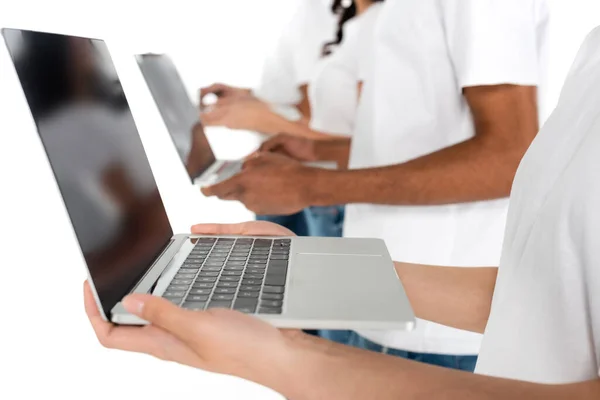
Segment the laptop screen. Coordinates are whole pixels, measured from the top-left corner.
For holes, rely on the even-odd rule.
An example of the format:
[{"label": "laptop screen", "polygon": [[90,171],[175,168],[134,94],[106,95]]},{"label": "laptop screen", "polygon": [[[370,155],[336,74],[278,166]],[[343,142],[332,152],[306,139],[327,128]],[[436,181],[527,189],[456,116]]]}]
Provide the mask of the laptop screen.
[{"label": "laptop screen", "polygon": [[171,59],[167,55],[151,54],[146,54],[138,57],[138,63],[167,128],[179,155],[192,181],[201,176],[216,160],[199,120],[199,111],[191,101],[181,78]]},{"label": "laptop screen", "polygon": [[104,311],[110,318],[110,311],[138,282],[172,238],[173,233],[138,132],[110,55],[103,41],[45,33],[3,29],[3,34],[61,193]]}]

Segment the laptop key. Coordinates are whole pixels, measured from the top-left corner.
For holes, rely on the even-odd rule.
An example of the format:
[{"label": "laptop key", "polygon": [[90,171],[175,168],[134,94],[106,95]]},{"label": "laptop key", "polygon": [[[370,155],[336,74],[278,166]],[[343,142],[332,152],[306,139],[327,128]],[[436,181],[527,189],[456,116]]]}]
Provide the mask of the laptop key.
[{"label": "laptop key", "polygon": [[203,311],[206,305],[206,303],[204,302],[185,302],[182,307],[185,309],[187,309],[193,311]]},{"label": "laptop key", "polygon": [[189,296],[186,298],[186,302],[204,302],[208,301],[209,296],[207,295],[191,295],[193,296]]},{"label": "laptop key", "polygon": [[214,262],[216,261],[210,261],[212,262],[207,262],[203,265],[206,267],[222,267],[224,265],[224,261]]},{"label": "laptop key", "polygon": [[242,267],[246,265],[245,261],[233,261],[229,260],[226,264],[226,266],[242,266]]},{"label": "laptop key", "polygon": [[217,288],[214,293],[217,294],[235,294],[237,290],[236,288]]},{"label": "laptop key", "polygon": [[190,285],[193,283],[193,279],[173,279],[171,282],[171,284],[178,285]]},{"label": "laptop key", "polygon": [[280,308],[260,308],[258,312],[260,314],[280,314],[282,313],[282,309]]},{"label": "laptop key", "polygon": [[262,285],[262,280],[260,279],[243,279],[242,281],[242,285]]},{"label": "laptop key", "polygon": [[283,303],[279,300],[264,300],[262,301],[261,302],[261,307],[270,308],[281,308]]},{"label": "laptop key", "polygon": [[162,297],[167,298],[175,298],[184,297],[186,293],[185,291],[166,291],[163,295]]},{"label": "laptop key", "polygon": [[196,280],[196,282],[216,282],[217,278],[215,277],[198,277]]},{"label": "laptop key", "polygon": [[183,297],[179,297],[175,298],[167,298],[165,299],[172,303],[176,305],[180,305],[183,300]]},{"label": "laptop key", "polygon": [[240,262],[244,262],[246,261],[246,257],[231,257],[227,260],[230,262],[234,262],[236,261]]},{"label": "laptop key", "polygon": [[222,267],[208,266],[206,266],[202,268],[202,271],[205,272],[210,271],[214,272],[218,272],[222,270]]},{"label": "laptop key", "polygon": [[212,300],[215,301],[219,301],[223,300],[224,301],[228,301],[233,300],[234,296],[233,294],[215,294],[212,296]]},{"label": "laptop key", "polygon": [[267,285],[263,287],[263,293],[269,293],[282,294],[285,292],[285,288],[282,286],[277,286]]},{"label": "laptop key", "polygon": [[239,283],[237,282],[224,282],[220,281],[217,285],[218,288],[237,288],[237,287]]},{"label": "laptop key", "polygon": [[175,275],[174,279],[192,279],[196,277],[196,274],[194,273],[177,273],[179,274]]},{"label": "laptop key", "polygon": [[257,274],[261,275],[265,273],[265,269],[251,268],[247,268],[245,272],[247,273],[245,274]]},{"label": "laptop key", "polygon": [[223,276],[220,278],[220,282],[238,282],[240,279],[240,277],[236,276]]},{"label": "laptop key", "polygon": [[214,287],[214,283],[208,282],[195,282],[192,287],[192,288],[197,289],[208,288],[212,288]]},{"label": "laptop key", "polygon": [[286,276],[284,275],[275,275],[271,276],[267,276],[265,280],[265,285],[276,286],[281,286],[285,285],[286,281]]},{"label": "laptop key", "polygon": [[243,271],[224,271],[222,274],[222,276],[241,276],[242,272]]},{"label": "laptop key", "polygon": [[250,279],[262,279],[263,277],[263,275],[261,274],[245,274],[244,277]]},{"label": "laptop key", "polygon": [[239,299],[244,298],[254,298],[258,299],[259,295],[259,292],[254,292],[240,291],[237,296]]},{"label": "laptop key", "polygon": [[284,296],[281,294],[267,293],[263,293],[261,297],[262,300],[283,300]]},{"label": "laptop key", "polygon": [[226,271],[242,271],[246,268],[243,266],[227,266],[223,269]]},{"label": "laptop key", "polygon": [[210,295],[212,291],[212,288],[200,288],[198,289],[194,288],[190,290],[189,295]]},{"label": "laptop key", "polygon": [[240,287],[240,291],[257,292],[259,292],[261,288],[260,286],[256,286],[244,285]]},{"label": "laptop key", "polygon": [[219,276],[219,272],[205,271],[203,271],[199,273],[200,278],[201,277],[217,277]]},{"label": "laptop key", "polygon": [[232,302],[230,301],[211,301],[208,305],[207,309],[216,308],[227,308],[227,309],[231,308]]},{"label": "laptop key", "polygon": [[177,291],[187,291],[188,287],[187,285],[170,285],[167,290],[168,292]]}]

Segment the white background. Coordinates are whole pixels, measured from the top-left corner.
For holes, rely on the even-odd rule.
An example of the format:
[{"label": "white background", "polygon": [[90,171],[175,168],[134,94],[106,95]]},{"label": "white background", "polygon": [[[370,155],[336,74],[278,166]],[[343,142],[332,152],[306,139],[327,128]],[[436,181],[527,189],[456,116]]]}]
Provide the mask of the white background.
[{"label": "white background", "polygon": [[[83,312],[81,290],[85,276],[84,267],[58,192],[36,133],[28,119],[24,100],[18,93],[14,75],[5,63],[0,63],[0,248],[2,255],[0,266],[0,399],[32,399],[36,398],[135,399],[195,398],[214,399],[279,399],[278,395],[252,384],[233,378],[214,375],[160,362],[147,357],[105,350],[97,344]],[[175,231],[185,233],[193,222],[220,222],[245,220],[253,217],[241,205],[205,199],[191,187],[131,57],[132,52],[167,51],[174,57],[192,95],[201,86],[218,80],[248,86],[256,84],[264,57],[273,46],[279,32],[293,11],[296,0],[208,0],[132,1],[0,0],[0,26],[27,28],[106,38],[110,45],[163,196]],[[550,0],[553,12],[550,102],[556,101],[565,75],[585,35],[600,22],[600,5],[597,0]],[[258,140],[250,134],[216,129],[208,133],[220,158],[241,157],[253,149]]]}]

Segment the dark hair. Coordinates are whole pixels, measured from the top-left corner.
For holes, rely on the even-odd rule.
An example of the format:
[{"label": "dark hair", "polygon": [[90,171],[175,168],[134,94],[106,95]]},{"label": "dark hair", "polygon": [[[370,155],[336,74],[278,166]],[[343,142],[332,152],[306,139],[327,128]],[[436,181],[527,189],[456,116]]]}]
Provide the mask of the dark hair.
[{"label": "dark hair", "polygon": [[[344,27],[347,22],[356,16],[357,10],[356,1],[352,0],[350,5],[346,7],[344,5],[344,0],[333,0],[331,10],[334,14],[339,16],[339,21],[337,30],[335,40],[324,44],[322,51],[322,56],[329,56],[333,51],[334,47],[342,43],[344,34]],[[385,0],[371,0],[372,3],[382,2]]]}]

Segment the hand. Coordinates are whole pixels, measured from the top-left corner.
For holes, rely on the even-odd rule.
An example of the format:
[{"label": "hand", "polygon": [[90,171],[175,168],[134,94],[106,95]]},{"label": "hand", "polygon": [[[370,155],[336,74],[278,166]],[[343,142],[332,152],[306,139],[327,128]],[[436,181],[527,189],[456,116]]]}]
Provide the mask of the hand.
[{"label": "hand", "polygon": [[313,183],[318,170],[306,167],[294,160],[277,154],[269,153],[258,153],[253,157],[247,160],[241,172],[228,180],[209,187],[202,188],[204,196],[215,196],[223,200],[234,200],[242,202],[249,210],[261,215],[289,215],[300,211],[310,205],[307,196],[307,192]]},{"label": "hand", "polygon": [[310,162],[318,161],[318,157],[316,151],[317,141],[310,139],[282,134],[274,137],[264,142],[260,147],[258,151],[263,152],[279,153],[299,161]]},{"label": "hand", "polygon": [[192,227],[191,232],[198,235],[230,235],[253,236],[296,236],[293,232],[282,226],[274,223],[263,221],[253,221],[237,224],[199,224]]},{"label": "hand", "polygon": [[204,112],[201,117],[205,126],[223,126],[231,129],[244,130],[248,130],[270,134],[274,133],[276,121],[279,117],[274,113],[266,103],[254,98],[250,98],[231,102],[223,102],[215,106]]},{"label": "hand", "polygon": [[240,88],[227,85],[220,83],[216,83],[204,88],[201,88],[199,92],[200,102],[201,108],[203,108],[205,96],[209,94],[213,94],[217,96],[218,99],[216,104],[218,105],[227,102],[235,101],[243,99],[252,98],[253,96],[249,89]]}]

